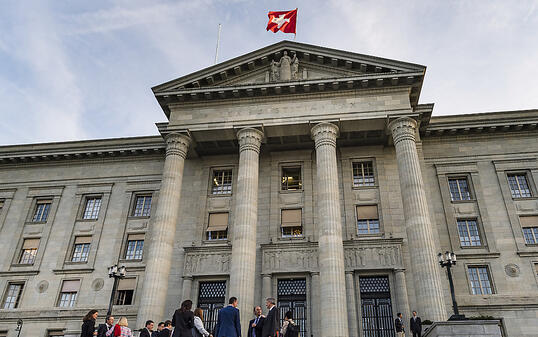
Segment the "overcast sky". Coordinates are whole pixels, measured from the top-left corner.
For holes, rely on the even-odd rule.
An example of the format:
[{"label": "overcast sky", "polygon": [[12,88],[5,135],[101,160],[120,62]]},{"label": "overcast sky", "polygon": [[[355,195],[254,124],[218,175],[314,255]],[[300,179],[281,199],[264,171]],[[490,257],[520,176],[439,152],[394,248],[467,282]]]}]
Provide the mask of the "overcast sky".
[{"label": "overcast sky", "polygon": [[167,119],[149,89],[153,86],[209,66],[213,63],[218,23],[223,24],[219,62],[227,60],[285,39],[292,39],[294,35],[265,32],[268,11],[299,8],[296,41],[425,65],[427,70],[420,103],[435,103],[434,115],[440,115],[538,108],[538,1],[509,0],[493,1],[378,1],[343,0],[267,1],[198,0],[180,1],[95,0],[89,1],[3,1],[0,6],[0,144],[14,144],[149,135],[158,134],[154,123]]}]

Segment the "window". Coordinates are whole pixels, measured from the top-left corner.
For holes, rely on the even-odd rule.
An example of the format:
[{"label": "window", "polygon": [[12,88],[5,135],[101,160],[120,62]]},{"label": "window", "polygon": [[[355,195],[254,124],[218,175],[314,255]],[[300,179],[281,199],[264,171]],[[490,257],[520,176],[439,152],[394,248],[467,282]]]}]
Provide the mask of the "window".
[{"label": "window", "polygon": [[51,200],[39,200],[36,202],[35,211],[32,220],[32,222],[46,222],[49,214],[51,204]]},{"label": "window", "polygon": [[4,199],[0,199],[0,214],[4,206],[5,201]]},{"label": "window", "polygon": [[209,223],[208,227],[206,231],[206,240],[223,240],[227,239],[227,233],[228,221],[229,213],[210,213],[209,216]]},{"label": "window", "polygon": [[479,295],[492,294],[493,292],[490,280],[489,272],[487,266],[469,266],[468,269],[469,274],[469,278],[471,285],[471,291],[473,295]]},{"label": "window", "polygon": [[529,186],[526,174],[522,173],[517,173],[513,174],[507,174],[508,182],[510,187],[512,198],[526,198],[532,196]]},{"label": "window", "polygon": [[63,330],[49,330],[47,334],[47,337],[63,337],[64,335],[64,334]]},{"label": "window", "polygon": [[518,219],[520,219],[520,223],[522,227],[525,240],[526,244],[538,244],[538,216],[523,216]]},{"label": "window", "polygon": [[62,284],[60,295],[58,302],[58,307],[74,307],[79,289],[80,285],[80,280],[64,280]]},{"label": "window", "polygon": [[538,263],[534,263],[535,273],[537,276],[538,274]]},{"label": "window", "polygon": [[13,309],[18,308],[18,307],[24,286],[24,283],[8,283],[8,284],[4,297],[2,305],[2,309]]},{"label": "window", "polygon": [[281,211],[281,219],[282,237],[303,237],[302,222],[302,209],[286,209]]},{"label": "window", "polygon": [[5,331],[0,331],[0,337],[7,337],[7,333],[9,332]]},{"label": "window", "polygon": [[35,260],[40,240],[41,239],[25,239],[22,246],[21,253],[19,261],[20,264],[33,264]]},{"label": "window", "polygon": [[126,278],[124,279],[120,279],[118,284],[118,288],[114,304],[117,305],[129,305],[133,304],[133,299],[134,291],[136,284],[136,278]]},{"label": "window", "polygon": [[375,180],[373,166],[373,164],[370,160],[365,162],[353,162],[353,187],[370,186],[375,186]]},{"label": "window", "polygon": [[482,246],[478,228],[477,221],[474,219],[461,219],[457,221],[458,230],[460,241],[461,247]]},{"label": "window", "polygon": [[357,209],[357,226],[359,235],[368,234],[375,234],[380,232],[380,226],[377,205],[369,205],[367,206],[357,206],[356,211]]},{"label": "window", "polygon": [[282,184],[282,190],[301,190],[302,188],[301,169],[300,165],[295,167],[282,167],[282,174],[281,178]]},{"label": "window", "polygon": [[448,180],[451,197],[451,200],[454,201],[471,200],[471,197],[468,185],[468,181],[467,178],[452,178]]},{"label": "window", "polygon": [[87,197],[84,212],[82,218],[85,219],[97,219],[98,217],[101,205],[101,197]]},{"label": "window", "polygon": [[76,237],[75,239],[73,253],[71,261],[74,262],[87,262],[89,254],[91,242],[92,237],[86,236],[84,237]]},{"label": "window", "polygon": [[143,234],[132,234],[128,236],[126,252],[125,259],[130,260],[141,260],[143,256],[143,252],[144,240],[145,235]]},{"label": "window", "polygon": [[223,194],[232,194],[232,169],[227,169],[225,170],[214,170],[213,173],[212,186],[211,193],[216,195]]},{"label": "window", "polygon": [[149,217],[151,209],[152,195],[137,195],[135,201],[135,203],[133,211],[133,216],[138,217]]}]

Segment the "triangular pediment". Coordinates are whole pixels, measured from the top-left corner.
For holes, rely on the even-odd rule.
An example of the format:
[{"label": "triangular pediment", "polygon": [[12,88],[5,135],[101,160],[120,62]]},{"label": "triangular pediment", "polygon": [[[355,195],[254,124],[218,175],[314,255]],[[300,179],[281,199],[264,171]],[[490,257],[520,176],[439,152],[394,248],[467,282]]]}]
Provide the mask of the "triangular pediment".
[{"label": "triangular pediment", "polygon": [[[420,65],[321,47],[289,41],[283,41],[275,44],[179,78],[157,86],[153,88],[154,94],[204,88],[270,84],[293,81],[306,81],[327,79],[350,78],[365,75],[365,76],[425,72],[425,67]],[[286,54],[289,58],[284,64],[284,68],[296,57],[297,63],[294,70],[291,65],[292,76],[280,78],[281,67]],[[273,62],[278,64],[276,71]],[[286,70],[281,71],[286,74]]]}]

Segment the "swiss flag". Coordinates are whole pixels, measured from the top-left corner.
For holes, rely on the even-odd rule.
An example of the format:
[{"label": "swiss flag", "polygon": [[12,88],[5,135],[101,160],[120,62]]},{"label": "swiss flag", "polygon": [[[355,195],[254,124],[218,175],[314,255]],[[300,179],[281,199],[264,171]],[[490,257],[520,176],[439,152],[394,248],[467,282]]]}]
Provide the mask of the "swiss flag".
[{"label": "swiss flag", "polygon": [[266,30],[268,31],[270,30],[275,33],[280,30],[284,33],[296,33],[296,25],[297,13],[298,9],[287,11],[271,11],[268,13],[269,21]]}]

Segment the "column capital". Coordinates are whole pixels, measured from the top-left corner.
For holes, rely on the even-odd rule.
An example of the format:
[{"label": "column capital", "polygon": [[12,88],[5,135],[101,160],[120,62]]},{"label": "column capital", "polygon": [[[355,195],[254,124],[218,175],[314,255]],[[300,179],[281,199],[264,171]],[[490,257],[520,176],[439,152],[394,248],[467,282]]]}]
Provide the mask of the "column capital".
[{"label": "column capital", "polygon": [[166,156],[174,155],[178,155],[185,159],[187,154],[188,148],[191,142],[191,138],[186,135],[174,132],[169,134],[165,136],[165,140],[167,144],[166,151]]},{"label": "column capital", "polygon": [[263,132],[259,130],[252,128],[243,128],[237,132],[237,136],[239,143],[239,153],[247,150],[257,151],[255,152],[259,153],[262,140],[264,136]]},{"label": "column capital", "polygon": [[266,278],[271,278],[272,276],[272,274],[268,273],[266,273],[261,275],[263,276],[261,277]]},{"label": "column capital", "polygon": [[192,281],[193,279],[193,277],[191,276],[183,276],[183,278],[182,276],[183,280],[188,280]]},{"label": "column capital", "polygon": [[345,271],[345,274],[349,274],[353,275],[354,273],[354,271]]},{"label": "column capital", "polygon": [[316,148],[323,145],[330,145],[336,148],[336,139],[339,135],[339,128],[335,124],[324,122],[312,126],[311,132],[311,136],[315,143]]},{"label": "column capital", "polygon": [[401,117],[391,122],[388,127],[390,130],[395,144],[403,140],[412,140],[414,143],[416,140],[415,132],[416,134],[417,123],[415,119],[408,117]]},{"label": "column capital", "polygon": [[405,273],[405,269],[403,268],[397,268],[393,270],[395,271],[393,272],[398,273]]},{"label": "column capital", "polygon": [[318,272],[311,272],[310,275],[313,276],[319,276],[320,273]]}]

